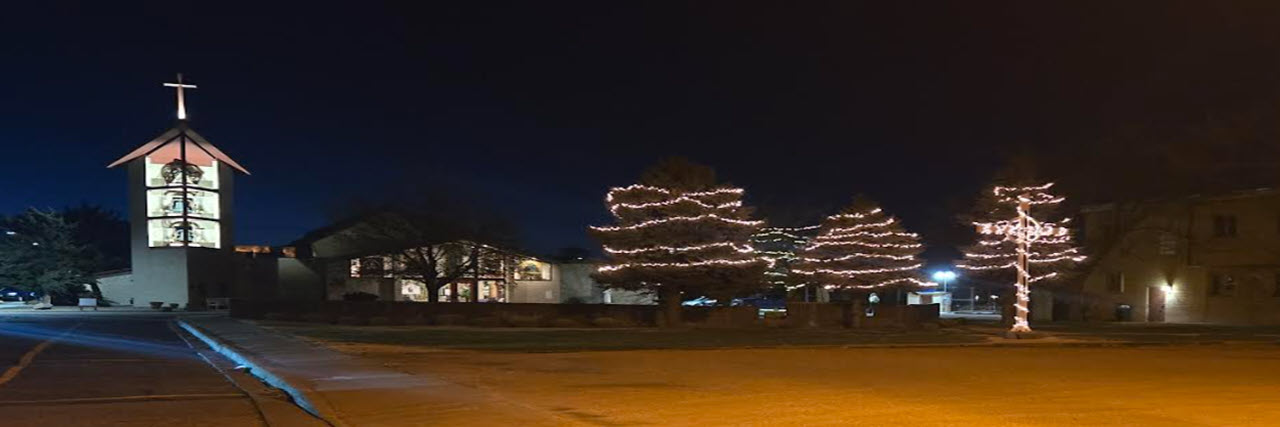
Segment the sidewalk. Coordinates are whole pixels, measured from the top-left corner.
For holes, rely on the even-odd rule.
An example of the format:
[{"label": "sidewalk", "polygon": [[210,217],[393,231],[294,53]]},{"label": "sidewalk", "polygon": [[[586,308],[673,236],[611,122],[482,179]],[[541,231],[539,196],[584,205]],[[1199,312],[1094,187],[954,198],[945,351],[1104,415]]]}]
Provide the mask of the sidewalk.
[{"label": "sidewalk", "polygon": [[250,368],[255,376],[289,393],[299,405],[336,426],[425,425],[563,425],[567,422],[540,410],[503,401],[482,391],[424,375],[412,375],[388,368],[374,361],[346,355],[295,337],[222,316],[194,316],[180,320],[180,324],[224,355]]}]

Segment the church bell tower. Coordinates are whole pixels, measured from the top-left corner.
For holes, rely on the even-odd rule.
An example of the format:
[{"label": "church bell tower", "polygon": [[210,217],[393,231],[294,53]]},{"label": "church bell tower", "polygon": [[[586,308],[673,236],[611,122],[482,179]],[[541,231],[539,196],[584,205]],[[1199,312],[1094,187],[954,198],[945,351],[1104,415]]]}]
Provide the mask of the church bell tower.
[{"label": "church bell tower", "polygon": [[144,306],[157,301],[165,305],[175,304],[196,309],[204,307],[206,297],[229,297],[235,278],[232,231],[233,177],[237,172],[249,175],[248,171],[189,127],[183,91],[197,86],[183,83],[180,73],[176,83],[164,83],[177,91],[177,120],[174,127],[110,164],[108,168],[124,165],[128,169],[129,209],[133,289],[128,292],[133,305]]}]

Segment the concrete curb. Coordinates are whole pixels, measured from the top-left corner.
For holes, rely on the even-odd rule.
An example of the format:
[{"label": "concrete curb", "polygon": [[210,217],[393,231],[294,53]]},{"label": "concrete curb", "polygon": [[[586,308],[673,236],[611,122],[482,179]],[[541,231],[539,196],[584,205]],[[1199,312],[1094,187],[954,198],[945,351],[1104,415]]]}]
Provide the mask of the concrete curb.
[{"label": "concrete curb", "polygon": [[249,368],[249,374],[282,391],[289,395],[293,402],[308,413],[333,426],[346,426],[335,413],[334,409],[329,405],[327,400],[309,387],[305,385],[305,381],[290,381],[285,375],[277,374],[271,370],[276,366],[269,361],[261,360],[250,353],[208,332],[184,319],[175,319],[179,326],[199,339],[215,351],[240,365]]}]

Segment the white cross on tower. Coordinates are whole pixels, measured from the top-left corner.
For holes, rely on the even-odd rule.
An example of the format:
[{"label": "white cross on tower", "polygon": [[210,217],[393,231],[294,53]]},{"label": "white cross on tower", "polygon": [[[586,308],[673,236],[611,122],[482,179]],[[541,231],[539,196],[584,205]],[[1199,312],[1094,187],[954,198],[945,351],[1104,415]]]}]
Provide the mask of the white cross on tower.
[{"label": "white cross on tower", "polygon": [[194,89],[198,87],[194,85],[183,84],[182,73],[177,73],[177,83],[164,83],[163,86],[168,87],[173,87],[177,89],[177,118],[180,120],[186,120],[187,117],[185,108],[184,95],[184,89]]}]

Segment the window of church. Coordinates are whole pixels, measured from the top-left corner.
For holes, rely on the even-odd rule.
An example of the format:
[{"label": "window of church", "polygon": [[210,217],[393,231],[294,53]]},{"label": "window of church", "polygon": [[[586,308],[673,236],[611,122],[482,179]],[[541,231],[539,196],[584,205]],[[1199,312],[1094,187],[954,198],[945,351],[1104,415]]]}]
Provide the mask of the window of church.
[{"label": "window of church", "polygon": [[532,259],[524,259],[518,265],[516,271],[516,279],[524,281],[547,281],[551,280],[551,266],[547,263]]},{"label": "window of church", "polygon": [[220,216],[221,211],[218,191],[218,163],[189,142],[184,158],[179,142],[165,145],[146,157],[144,163],[146,209],[148,220],[148,239],[151,247],[176,247],[185,246],[211,248],[221,248]]}]

